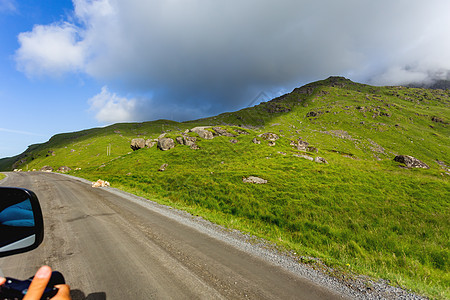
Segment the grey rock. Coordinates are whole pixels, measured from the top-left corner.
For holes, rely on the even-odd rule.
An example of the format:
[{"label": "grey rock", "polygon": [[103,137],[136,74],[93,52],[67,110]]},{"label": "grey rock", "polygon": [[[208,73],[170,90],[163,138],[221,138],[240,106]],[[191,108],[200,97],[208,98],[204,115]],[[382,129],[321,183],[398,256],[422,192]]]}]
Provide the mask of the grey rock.
[{"label": "grey rock", "polygon": [[324,158],[320,157],[317,157],[313,160],[318,163],[328,164],[328,163]]},{"label": "grey rock", "polygon": [[162,164],[158,170],[159,171],[165,171],[168,166],[167,162],[166,164],[165,162],[163,165]]},{"label": "grey rock", "polygon": [[142,138],[134,138],[136,139],[132,139],[131,144],[130,146],[133,151],[135,151],[145,147],[146,141]]},{"label": "grey rock", "polygon": [[265,140],[268,141],[275,141],[279,139],[279,136],[273,133],[270,132],[266,132],[268,133],[264,133],[257,136],[260,137]]},{"label": "grey rock", "polygon": [[70,167],[64,166],[60,166],[62,167],[59,167],[57,171],[60,172],[65,173],[72,170]]},{"label": "grey rock", "polygon": [[176,136],[176,140],[178,144],[184,145],[184,140],[182,136],[178,136],[177,138]]},{"label": "grey rock", "polygon": [[236,136],[226,130],[220,127],[213,127],[212,129],[214,130],[216,134],[214,135],[220,136],[224,136],[232,137]]},{"label": "grey rock", "polygon": [[256,138],[255,138],[251,141],[255,144],[261,144],[261,141]]},{"label": "grey rock", "polygon": [[305,159],[312,161],[314,160],[314,158],[310,156],[303,154],[294,154],[293,156]]},{"label": "grey rock", "polygon": [[145,142],[145,147],[150,148],[151,148],[158,142],[156,141],[151,139],[147,139]]},{"label": "grey rock", "polygon": [[214,137],[212,132],[208,130],[205,129],[210,127],[208,126],[206,127],[196,127],[191,129],[190,131],[198,134],[200,138],[207,139],[213,139]]},{"label": "grey rock", "polygon": [[40,171],[47,172],[52,172],[53,170],[53,168],[49,166],[45,165],[47,166],[43,166],[40,170]]},{"label": "grey rock", "polygon": [[235,144],[239,142],[238,141],[237,139],[231,139],[230,142],[231,143]]},{"label": "grey rock", "polygon": [[259,177],[251,176],[250,176],[246,178],[243,178],[243,182],[246,183],[262,184],[266,184],[268,181]]},{"label": "grey rock", "polygon": [[165,138],[158,139],[158,141],[157,145],[158,149],[165,151],[169,150],[175,147],[175,144],[173,139],[171,138],[167,138],[163,137]]},{"label": "grey rock", "polygon": [[423,162],[411,156],[407,155],[399,155],[394,158],[394,161],[401,163],[402,163],[408,168],[422,168],[429,169],[429,166]]}]

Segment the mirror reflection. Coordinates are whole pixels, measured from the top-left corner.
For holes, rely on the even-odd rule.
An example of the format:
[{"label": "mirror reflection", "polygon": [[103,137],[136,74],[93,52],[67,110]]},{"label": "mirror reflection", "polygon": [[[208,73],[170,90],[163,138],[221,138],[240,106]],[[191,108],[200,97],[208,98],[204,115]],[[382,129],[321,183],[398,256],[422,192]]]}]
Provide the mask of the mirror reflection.
[{"label": "mirror reflection", "polygon": [[1,238],[0,243],[0,251],[7,251],[21,248],[29,246],[33,244],[35,240],[35,224],[33,211],[30,199],[27,199],[17,203],[17,199],[13,202],[14,199],[1,199],[0,208],[0,234]]}]

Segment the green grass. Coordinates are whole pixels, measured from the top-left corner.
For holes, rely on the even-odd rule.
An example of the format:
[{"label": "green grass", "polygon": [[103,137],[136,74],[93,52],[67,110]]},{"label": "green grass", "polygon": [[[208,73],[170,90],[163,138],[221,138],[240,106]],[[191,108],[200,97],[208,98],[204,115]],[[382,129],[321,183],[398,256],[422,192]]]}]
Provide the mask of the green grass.
[{"label": "green grass", "polygon": [[4,179],[6,176],[5,174],[0,173],[0,180]]},{"label": "green grass", "polygon": [[[181,123],[164,120],[143,123],[121,124],[69,134],[57,135],[45,144],[35,145],[17,159],[16,166],[26,170],[39,169],[43,166],[81,168],[71,174],[95,181],[99,178],[110,181],[113,186],[153,200],[185,210],[227,227],[246,231],[274,242],[301,255],[316,257],[339,272],[362,274],[389,280],[394,284],[437,299],[450,299],[449,237],[450,233],[450,178],[436,160],[450,164],[449,91],[366,86],[338,78],[312,83],[278,99],[236,112],[199,120]],[[235,137],[239,142],[233,145],[228,137],[217,137],[212,140],[198,140],[199,151],[180,145],[169,151],[160,151],[155,147],[132,152],[128,143],[135,137],[156,138],[163,132],[174,139],[184,131],[195,126],[216,124],[234,133],[238,128],[229,124],[244,126],[249,134]],[[319,153],[306,153],[312,156],[323,156],[330,164],[319,164],[295,156],[299,151],[292,148],[290,142],[300,137],[319,149]],[[398,154],[413,155],[428,164],[431,169],[403,169],[392,159]],[[281,136],[274,147],[269,147],[265,141],[258,145],[252,143],[252,139],[262,132],[272,132]],[[241,179],[251,175],[269,180],[265,185],[244,184]],[[169,163],[165,172],[157,172],[162,163]],[[110,157],[105,154],[109,145],[112,151]]]}]

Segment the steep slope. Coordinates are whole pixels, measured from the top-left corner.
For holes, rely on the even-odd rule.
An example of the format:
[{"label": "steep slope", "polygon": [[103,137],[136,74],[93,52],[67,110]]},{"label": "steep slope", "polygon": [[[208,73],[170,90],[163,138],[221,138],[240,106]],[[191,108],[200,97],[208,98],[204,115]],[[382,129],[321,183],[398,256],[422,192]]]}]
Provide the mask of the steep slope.
[{"label": "steep slope", "polygon": [[[450,150],[449,135],[450,91],[392,87],[376,87],[355,83],[339,76],[302,86],[288,94],[257,106],[204,119],[180,123],[164,120],[143,123],[119,124],[68,134],[57,135],[46,143],[30,147],[13,166],[25,171],[50,166],[55,170],[61,166],[70,166],[72,174],[93,180],[100,178],[110,181],[113,186],[183,209],[228,227],[244,230],[271,240],[298,253],[299,259],[321,267],[324,263],[340,276],[355,272],[388,279],[393,283],[439,298],[449,298],[450,185],[449,180]],[[156,146],[133,151],[129,147],[132,138],[157,139],[163,132],[166,138],[188,137],[196,139],[197,150],[180,144],[167,151],[158,150]],[[428,165],[431,169],[408,169],[392,159],[399,154],[414,156]],[[184,133],[187,129],[206,125],[220,126],[221,130],[205,129],[216,135],[213,139],[204,139],[194,132]],[[267,184],[250,184],[242,181],[251,175],[267,180]],[[279,137],[274,142],[264,139],[265,132]],[[167,164],[164,172],[157,172],[162,164]]]}]

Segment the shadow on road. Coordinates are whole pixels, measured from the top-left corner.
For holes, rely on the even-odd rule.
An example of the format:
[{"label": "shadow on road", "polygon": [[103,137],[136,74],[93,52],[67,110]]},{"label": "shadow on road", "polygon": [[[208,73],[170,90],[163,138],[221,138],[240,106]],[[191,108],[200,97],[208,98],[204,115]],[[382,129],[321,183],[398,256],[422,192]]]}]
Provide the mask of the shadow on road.
[{"label": "shadow on road", "polygon": [[92,293],[87,296],[85,296],[84,292],[83,292],[79,290],[71,290],[70,295],[72,299],[73,300],[106,300],[106,293],[104,292],[100,292]]}]

